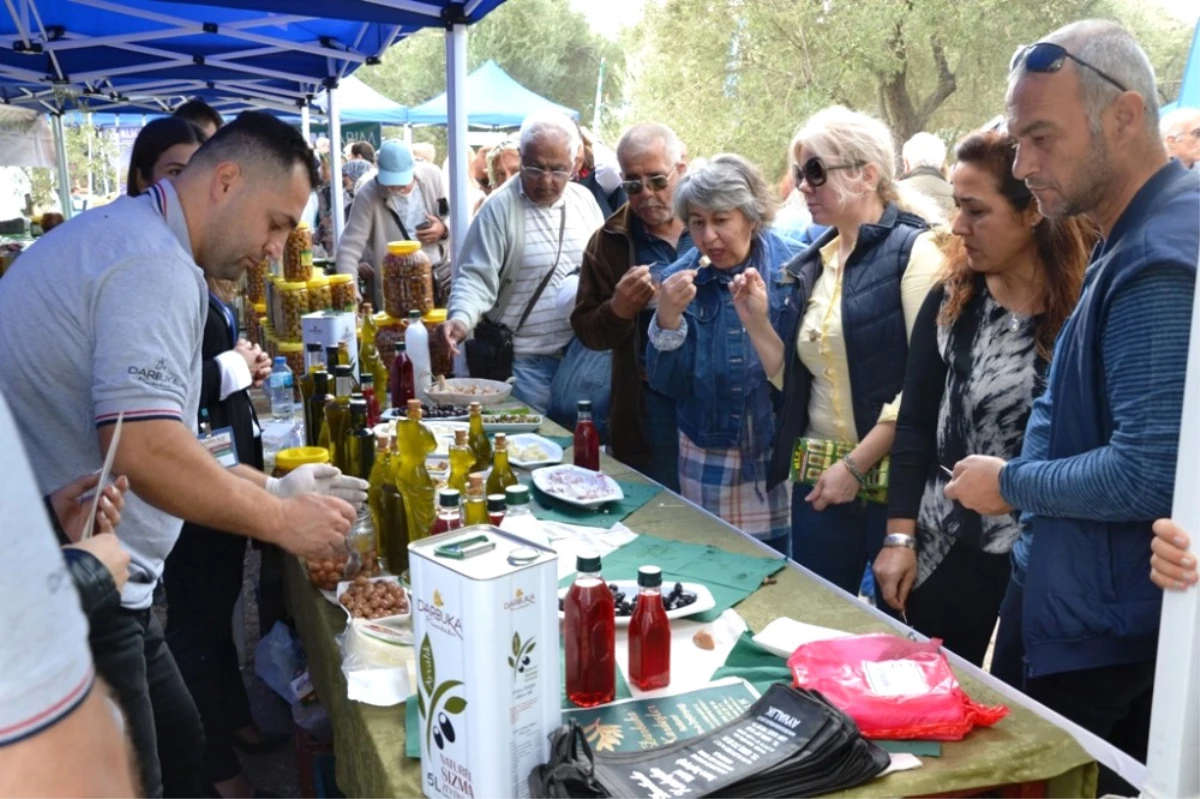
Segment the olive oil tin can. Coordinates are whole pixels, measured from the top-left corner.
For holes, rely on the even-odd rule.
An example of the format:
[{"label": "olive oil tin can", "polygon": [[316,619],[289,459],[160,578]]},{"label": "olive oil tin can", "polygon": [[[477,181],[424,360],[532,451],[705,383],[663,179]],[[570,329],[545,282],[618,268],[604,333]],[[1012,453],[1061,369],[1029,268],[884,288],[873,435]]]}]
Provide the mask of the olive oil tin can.
[{"label": "olive oil tin can", "polygon": [[409,544],[419,720],[423,793],[429,798],[529,797],[528,778],[533,769],[549,760],[549,735],[561,725],[560,635],[557,608],[557,555],[553,550],[489,525],[476,525]]}]

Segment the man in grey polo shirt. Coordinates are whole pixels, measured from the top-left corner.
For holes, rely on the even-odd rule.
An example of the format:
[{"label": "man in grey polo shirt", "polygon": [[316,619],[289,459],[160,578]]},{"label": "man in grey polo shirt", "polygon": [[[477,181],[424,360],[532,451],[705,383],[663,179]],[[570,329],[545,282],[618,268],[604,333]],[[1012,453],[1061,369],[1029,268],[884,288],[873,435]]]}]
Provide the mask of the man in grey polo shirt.
[{"label": "man in grey polo shirt", "polygon": [[153,590],[184,519],[266,541],[305,557],[330,557],[340,550],[355,514],[352,506],[336,496],[317,496],[315,490],[357,498],[353,485],[316,481],[312,472],[274,482],[247,465],[223,469],[195,437],[201,378],[201,343],[207,305],[206,277],[236,280],[250,263],[279,255],[315,184],[312,153],[297,132],[266,114],[247,113],[220,130],[194,157],[173,185],[164,181],[140,198],[123,198],[62,225],[29,249],[0,285],[0,380],[43,493],[101,467],[119,414],[125,419],[113,472],[128,476],[131,486],[118,536],[131,552],[130,578],[122,593],[122,611],[95,623],[89,635],[97,670],[112,686],[127,714],[140,765],[144,795],[204,795],[199,776],[202,734],[196,709],[149,609]]}]

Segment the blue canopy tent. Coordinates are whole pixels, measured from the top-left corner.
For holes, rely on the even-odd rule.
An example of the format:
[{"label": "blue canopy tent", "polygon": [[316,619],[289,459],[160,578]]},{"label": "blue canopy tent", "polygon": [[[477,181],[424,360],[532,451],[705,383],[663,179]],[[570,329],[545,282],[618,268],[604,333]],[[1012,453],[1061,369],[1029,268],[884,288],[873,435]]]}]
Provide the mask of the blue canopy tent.
[{"label": "blue canopy tent", "polygon": [[[489,60],[466,78],[468,125],[477,127],[504,128],[518,127],[529,114],[541,111],[557,111],[578,120],[578,112],[552,102],[521,85],[493,61]],[[415,125],[447,125],[447,94],[443,93],[420,105],[409,109],[409,123]]]},{"label": "blue canopy tent", "polygon": [[[313,97],[326,86],[333,139],[340,134],[338,84],[361,64],[374,64],[392,43],[425,27],[445,29],[450,112],[451,186],[453,196],[466,197],[466,162],[460,155],[466,128],[462,91],[466,79],[466,25],[479,21],[504,0],[340,0],[336,3],[313,0],[216,0],[212,2],[157,2],[153,0],[6,0],[7,15],[0,11],[0,102],[49,111],[61,146],[63,112],[73,110],[146,114],[166,113],[184,97],[199,96],[230,115],[246,107],[268,108],[288,114],[299,108],[305,127]],[[452,250],[457,251],[467,228],[467,208],[451,203]],[[340,210],[341,183],[334,181],[335,208]],[[332,168],[340,171],[340,152],[332,152]],[[335,236],[340,236],[343,219],[335,212]],[[65,154],[60,146],[59,167],[66,174]]]},{"label": "blue canopy tent", "polygon": [[[337,90],[340,98],[340,122],[351,123],[365,122],[400,126],[408,124],[408,108],[388,98],[355,77],[348,77],[340,82]],[[328,97],[324,94],[316,98],[315,105],[323,109],[327,109]]]},{"label": "blue canopy tent", "polygon": [[1162,106],[1160,112],[1166,113],[1178,107],[1200,108],[1200,24],[1198,22],[1193,38],[1178,97],[1175,102],[1169,103]]}]

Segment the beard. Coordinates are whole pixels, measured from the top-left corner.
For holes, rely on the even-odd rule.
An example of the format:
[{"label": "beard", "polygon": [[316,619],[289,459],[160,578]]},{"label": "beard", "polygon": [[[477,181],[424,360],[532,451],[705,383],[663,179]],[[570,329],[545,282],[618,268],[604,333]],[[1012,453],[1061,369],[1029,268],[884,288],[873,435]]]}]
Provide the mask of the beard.
[{"label": "beard", "polygon": [[1078,216],[1092,211],[1100,205],[1113,180],[1113,170],[1106,141],[1101,132],[1092,132],[1088,150],[1073,175],[1070,183],[1059,189],[1057,202],[1045,202],[1038,196],[1039,209],[1044,216],[1055,218]]}]

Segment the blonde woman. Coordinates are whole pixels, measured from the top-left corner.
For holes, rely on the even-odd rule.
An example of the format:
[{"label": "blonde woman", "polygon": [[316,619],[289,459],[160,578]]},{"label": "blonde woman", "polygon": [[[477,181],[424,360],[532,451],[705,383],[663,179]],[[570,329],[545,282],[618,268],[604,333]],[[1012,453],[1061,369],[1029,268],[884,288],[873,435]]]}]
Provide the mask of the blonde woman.
[{"label": "blonde woman", "polygon": [[[837,441],[852,447],[850,454],[829,466],[814,485],[795,485],[792,499],[792,555],[795,560],[849,592],[857,595],[867,564],[872,562],[883,544],[888,507],[858,499],[863,476],[888,454],[893,440],[904,378],[908,335],[943,259],[925,220],[939,218],[932,203],[897,186],[894,142],[886,125],[870,116],[834,106],[812,116],[794,138],[790,152],[795,181],[816,224],[830,227],[802,256],[789,262],[782,277],[788,301],[780,323],[773,327],[764,316],[745,325],[767,374],[783,393],[768,486],[773,487],[787,479],[793,446],[802,437]],[[750,295],[767,292],[761,275],[747,273],[738,289]]]}]

